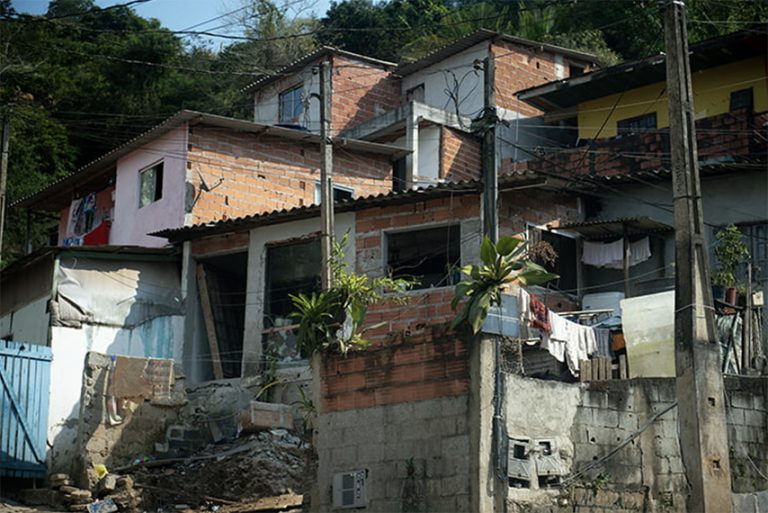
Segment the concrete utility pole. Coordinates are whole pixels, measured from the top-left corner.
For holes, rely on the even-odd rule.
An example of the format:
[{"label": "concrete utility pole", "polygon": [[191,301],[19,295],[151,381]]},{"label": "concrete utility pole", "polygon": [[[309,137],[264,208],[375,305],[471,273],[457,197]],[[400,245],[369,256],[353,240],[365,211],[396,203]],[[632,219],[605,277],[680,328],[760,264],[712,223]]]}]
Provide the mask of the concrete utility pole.
[{"label": "concrete utility pole", "polygon": [[320,64],[320,125],[321,147],[321,281],[323,290],[328,290],[332,284],[332,276],[330,264],[332,256],[332,247],[334,224],[334,209],[332,175],[333,162],[332,151],[332,144],[330,132],[331,126],[331,69],[330,62],[325,61]]},{"label": "concrete utility pole", "polygon": [[731,513],[731,482],[723,384],[718,346],[714,324],[714,311],[705,241],[693,107],[684,2],[680,0],[665,0],[665,24],[667,87],[669,102],[670,133],[676,249],[675,323],[676,383],[680,445],[690,491],[687,510],[691,512],[712,513]]},{"label": "concrete utility pole", "polygon": [[484,113],[481,121],[483,134],[482,149],[482,166],[484,191],[483,196],[483,232],[494,244],[498,239],[498,174],[496,166],[496,124],[498,119],[496,114],[495,87],[495,61],[489,48],[489,56],[485,58],[483,63],[484,75]]},{"label": "concrete utility pole", "polygon": [[3,116],[2,139],[2,145],[0,163],[0,261],[2,261],[3,238],[4,234],[6,197],[6,192],[8,160],[10,132],[10,118],[7,113]]}]

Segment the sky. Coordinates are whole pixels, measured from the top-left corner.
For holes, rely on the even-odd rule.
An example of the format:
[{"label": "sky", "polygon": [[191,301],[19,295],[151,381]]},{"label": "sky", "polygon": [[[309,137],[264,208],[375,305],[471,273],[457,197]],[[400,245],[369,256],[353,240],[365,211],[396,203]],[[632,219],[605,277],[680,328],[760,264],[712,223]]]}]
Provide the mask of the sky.
[{"label": "sky", "polygon": [[[231,18],[213,19],[242,7],[245,0],[151,0],[131,7],[141,16],[147,18],[158,18],[163,26],[175,31],[192,29],[199,31],[210,31],[219,33],[238,34],[238,30],[233,26],[222,26],[232,22]],[[12,5],[18,12],[32,14],[42,14],[46,12],[49,0],[12,0]],[[307,4],[315,15],[319,17],[324,15],[329,6],[330,0],[308,0]],[[128,0],[95,0],[96,6],[105,7],[119,3],[124,3]],[[212,38],[213,44],[228,44],[228,40]]]}]

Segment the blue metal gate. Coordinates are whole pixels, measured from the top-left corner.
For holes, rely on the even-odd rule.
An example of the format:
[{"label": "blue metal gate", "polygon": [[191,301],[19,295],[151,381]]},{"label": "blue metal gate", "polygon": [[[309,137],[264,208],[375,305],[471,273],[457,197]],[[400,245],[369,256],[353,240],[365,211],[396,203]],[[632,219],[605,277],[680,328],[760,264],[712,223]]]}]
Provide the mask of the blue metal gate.
[{"label": "blue metal gate", "polygon": [[43,478],[46,474],[46,437],[50,386],[51,348],[34,344],[5,341],[0,341],[0,476],[31,478]]}]

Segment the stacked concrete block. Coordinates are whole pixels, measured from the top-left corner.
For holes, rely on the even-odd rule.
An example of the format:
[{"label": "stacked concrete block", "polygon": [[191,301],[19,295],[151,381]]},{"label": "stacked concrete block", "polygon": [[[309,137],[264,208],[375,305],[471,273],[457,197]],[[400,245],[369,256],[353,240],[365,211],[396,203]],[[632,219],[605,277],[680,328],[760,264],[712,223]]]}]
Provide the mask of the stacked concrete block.
[{"label": "stacked concrete block", "polygon": [[746,493],[768,489],[768,417],[768,380],[763,378],[739,377],[731,377],[726,379],[727,398],[726,407],[731,460],[731,470],[734,491]]},{"label": "stacked concrete block", "polygon": [[[366,488],[369,511],[402,511],[404,503],[416,511],[466,511],[470,510],[469,493],[470,441],[467,420],[468,396],[459,396],[396,404],[321,414],[318,420],[318,447],[319,469],[318,482],[330,484],[334,474],[359,469],[368,469]],[[330,509],[330,489],[321,489],[319,494],[322,501],[318,510],[325,511]],[[415,497],[409,496],[409,489],[421,490]]]}]

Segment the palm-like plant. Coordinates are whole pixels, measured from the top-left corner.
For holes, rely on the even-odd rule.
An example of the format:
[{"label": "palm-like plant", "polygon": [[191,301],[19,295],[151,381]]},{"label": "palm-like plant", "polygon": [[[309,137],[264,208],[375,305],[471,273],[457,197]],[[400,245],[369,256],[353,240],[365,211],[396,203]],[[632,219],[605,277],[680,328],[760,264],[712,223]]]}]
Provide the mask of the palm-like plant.
[{"label": "palm-like plant", "polygon": [[509,236],[501,238],[496,245],[486,236],[481,246],[480,255],[483,265],[471,265],[463,267],[461,272],[470,278],[457,284],[454,298],[451,305],[454,311],[464,299],[466,300],[462,308],[452,322],[450,327],[455,328],[466,322],[474,334],[478,333],[487,316],[490,307],[501,304],[501,291],[504,286],[517,282],[527,286],[543,283],[558,278],[558,275],[549,272],[543,267],[529,260],[526,251],[527,243],[523,239]]}]

